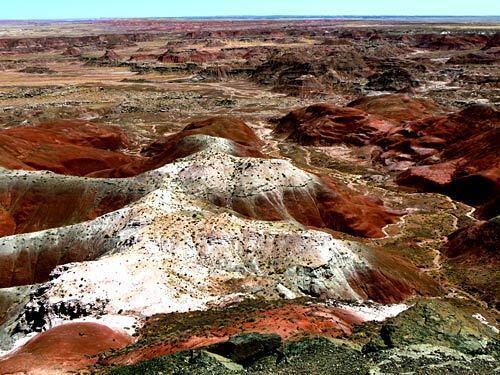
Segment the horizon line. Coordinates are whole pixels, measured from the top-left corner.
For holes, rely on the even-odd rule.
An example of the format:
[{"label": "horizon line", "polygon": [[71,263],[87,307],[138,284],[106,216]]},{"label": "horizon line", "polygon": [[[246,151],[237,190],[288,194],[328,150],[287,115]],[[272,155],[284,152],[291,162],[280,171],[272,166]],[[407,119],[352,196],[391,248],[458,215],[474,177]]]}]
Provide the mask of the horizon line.
[{"label": "horizon line", "polygon": [[143,16],[133,17],[111,16],[94,17],[58,18],[0,18],[0,22],[5,21],[80,21],[91,20],[138,19],[217,19],[260,18],[266,18],[271,19],[276,18],[329,19],[338,17],[339,18],[394,18],[500,18],[500,15],[457,15],[406,15],[402,14],[398,15],[371,15],[367,14],[349,15],[294,15],[280,14],[258,15],[242,15],[226,15],[204,16]]}]

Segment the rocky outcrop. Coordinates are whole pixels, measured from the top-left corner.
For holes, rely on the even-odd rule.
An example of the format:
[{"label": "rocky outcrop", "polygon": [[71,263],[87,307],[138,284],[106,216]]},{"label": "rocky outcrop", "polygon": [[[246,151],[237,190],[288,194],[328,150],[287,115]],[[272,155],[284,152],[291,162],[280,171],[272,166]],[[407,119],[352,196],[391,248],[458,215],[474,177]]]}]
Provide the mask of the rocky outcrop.
[{"label": "rocky outcrop", "polygon": [[[409,169],[398,177],[398,182],[405,185],[415,186],[420,189],[447,193],[458,199],[479,207],[479,216],[487,218],[498,215],[500,184],[500,154],[497,145],[500,138],[500,113],[492,107],[481,105],[475,105],[447,116],[432,117],[422,121],[413,123],[390,136],[384,141],[391,150],[390,154],[397,152],[408,154],[418,165]],[[414,135],[413,139],[405,140],[405,134]],[[382,154],[383,158],[389,156]]]},{"label": "rocky outcrop", "polygon": [[374,74],[368,77],[368,81],[366,88],[370,90],[383,91],[399,91],[414,88],[419,86],[420,84],[411,74],[408,70],[403,68],[393,67]]},{"label": "rocky outcrop", "polygon": [[[36,233],[5,237],[1,243],[2,286],[35,282],[39,269],[45,272],[58,263],[72,262],[58,267],[52,272],[50,278],[34,291],[22,312],[3,326],[12,335],[43,330],[60,322],[79,318],[126,319],[128,325],[153,314],[204,309],[244,298],[291,298],[303,296],[396,302],[414,294],[434,294],[436,285],[414,267],[395,257],[366,248],[358,242],[337,239],[329,233],[305,227],[298,222],[321,227],[323,223],[310,220],[324,220],[325,227],[336,229],[350,228],[366,235],[376,235],[387,214],[378,202],[369,207],[363,197],[342,196],[342,190],[334,190],[333,182],[301,170],[284,160],[234,156],[234,146],[239,144],[231,140],[198,134],[183,139],[204,145],[194,153],[127,181],[147,186],[149,190],[136,202],[91,221]],[[258,142],[242,132],[239,145],[249,147]],[[202,126],[198,122],[187,127],[191,131],[218,124],[212,120]],[[372,215],[383,220],[378,223]],[[359,211],[352,209],[358,203]]]},{"label": "rocky outcrop", "polygon": [[223,53],[217,52],[213,52],[197,50],[191,50],[179,51],[169,50],[162,54],[158,57],[158,61],[165,63],[185,63],[189,62],[196,63],[203,63],[212,61],[217,60],[223,60],[224,58]]},{"label": "rocky outcrop", "polygon": [[117,61],[121,58],[120,57],[114,50],[110,49],[109,49],[105,51],[104,55],[99,58],[99,60],[108,62],[106,61],[112,62]]},{"label": "rocky outcrop", "polygon": [[456,50],[479,49],[483,47],[488,42],[488,38],[486,35],[478,34],[448,34],[442,35],[435,33],[437,34],[425,34],[417,35],[417,47],[434,50]]},{"label": "rocky outcrop", "polygon": [[362,97],[349,103],[348,106],[362,110],[370,114],[376,115],[398,122],[417,120],[429,116],[443,113],[443,109],[430,100],[422,98],[409,96],[401,94],[388,94],[377,96],[368,96]]},{"label": "rocky outcrop", "polygon": [[369,144],[373,139],[384,135],[396,125],[390,121],[374,115],[370,115],[360,109],[352,108],[339,107],[327,104],[318,104],[293,111],[278,121],[274,131],[277,135],[286,137],[286,139],[306,145],[313,145],[322,146],[344,143],[359,145]]},{"label": "rocky outcrop", "polygon": [[69,47],[61,54],[64,56],[78,57],[82,55],[82,52],[80,48],[76,47]]},{"label": "rocky outcrop", "polygon": [[498,146],[500,118],[499,112],[493,106],[481,105],[472,105],[455,113],[439,115],[442,110],[431,102],[419,99],[412,99],[402,95],[389,95],[385,96],[362,98],[350,103],[348,107],[341,108],[325,104],[311,106],[293,111],[278,121],[274,132],[296,142],[307,145],[331,145],[341,143],[357,145],[376,145],[380,151],[372,153],[373,161],[385,165],[390,171],[401,172],[396,179],[399,184],[414,187],[424,191],[434,191],[444,193],[478,207],[478,216],[487,218],[498,215],[500,183],[499,163],[500,157]]},{"label": "rocky outcrop", "polygon": [[261,356],[280,353],[284,342],[310,336],[325,335],[331,337],[339,337],[351,334],[355,326],[367,321],[381,320],[393,316],[406,309],[407,305],[348,304],[301,299],[268,301],[260,300],[248,300],[222,308],[184,313],[161,314],[149,318],[138,334],[137,342],[125,348],[106,355],[98,362],[102,366],[117,366],[134,363],[177,352],[201,347],[225,357],[229,357],[235,362],[247,367]]},{"label": "rocky outcrop", "polygon": [[447,62],[447,64],[454,65],[477,64],[491,65],[496,64],[500,64],[500,59],[494,55],[481,52],[476,52],[474,53],[470,53],[462,55],[457,55],[450,58]]},{"label": "rocky outcrop", "polygon": [[444,254],[447,258],[446,262],[449,268],[449,273],[451,278],[456,281],[464,288],[470,292],[478,296],[489,305],[498,309],[500,298],[499,292],[500,288],[500,274],[499,269],[500,259],[500,255],[498,251],[498,244],[500,241],[500,216],[490,220],[477,223],[468,227],[462,228],[448,236],[448,241],[444,247]]},{"label": "rocky outcrop", "polygon": [[[469,354],[481,354],[490,353],[496,349],[498,331],[493,324],[492,315],[474,302],[452,299],[438,299],[436,300],[424,300],[417,302],[415,306],[406,310],[397,316],[389,319],[378,325],[374,324],[375,335],[364,347],[365,352],[377,351],[382,349],[403,348],[413,345],[424,344],[445,347]],[[360,330],[365,334],[370,335],[370,325]]]},{"label": "rocky outcrop", "polygon": [[[498,362],[496,350],[498,346],[496,328],[489,323],[491,315],[483,316],[484,312],[480,307],[455,300],[434,300],[420,302],[396,316],[382,322],[370,323],[357,327],[352,337],[340,339],[321,337],[303,337],[288,341],[280,341],[279,336],[258,334],[254,332],[236,335],[215,344],[201,343],[197,349],[156,356],[152,359],[126,366],[125,363],[103,361],[98,369],[111,369],[111,374],[132,374],[151,371],[162,372],[187,371],[191,373],[202,374],[210,371],[220,374],[241,374],[258,372],[263,374],[314,373],[370,374],[380,372],[391,374],[412,372],[435,373],[437,369],[444,372],[461,374],[486,373],[493,371]],[[134,350],[142,350],[133,346],[128,348],[129,359],[133,357]]]}]

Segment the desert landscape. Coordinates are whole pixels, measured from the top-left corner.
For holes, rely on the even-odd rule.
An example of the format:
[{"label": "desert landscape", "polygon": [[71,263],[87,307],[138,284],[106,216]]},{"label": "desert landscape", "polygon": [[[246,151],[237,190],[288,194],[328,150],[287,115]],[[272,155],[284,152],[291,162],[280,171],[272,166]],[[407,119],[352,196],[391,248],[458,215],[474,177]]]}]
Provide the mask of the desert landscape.
[{"label": "desert landscape", "polygon": [[0,21],[0,374],[492,374],[499,371],[500,223],[500,27],[499,19],[418,19],[280,18],[267,17],[232,19],[112,19],[69,21]]}]

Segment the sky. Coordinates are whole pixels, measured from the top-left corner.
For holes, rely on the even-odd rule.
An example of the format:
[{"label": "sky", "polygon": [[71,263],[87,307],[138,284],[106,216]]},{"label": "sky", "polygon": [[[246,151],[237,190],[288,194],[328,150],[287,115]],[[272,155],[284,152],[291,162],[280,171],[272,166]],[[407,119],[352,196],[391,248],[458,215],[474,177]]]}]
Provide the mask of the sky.
[{"label": "sky", "polygon": [[0,0],[0,19],[58,19],[105,18],[162,17],[260,15],[438,15],[500,16],[500,0]]}]

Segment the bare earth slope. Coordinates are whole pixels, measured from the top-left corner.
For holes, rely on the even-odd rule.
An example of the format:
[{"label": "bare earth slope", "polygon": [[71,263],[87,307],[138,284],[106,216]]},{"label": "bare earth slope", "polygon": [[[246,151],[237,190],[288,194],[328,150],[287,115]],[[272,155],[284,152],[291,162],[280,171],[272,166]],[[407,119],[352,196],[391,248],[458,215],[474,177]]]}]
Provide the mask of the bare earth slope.
[{"label": "bare earth slope", "polygon": [[52,374],[85,373],[108,374],[401,374],[488,374],[499,370],[498,258],[500,162],[499,145],[499,24],[494,17],[486,19],[365,19],[161,19],[0,22],[0,374]]}]

